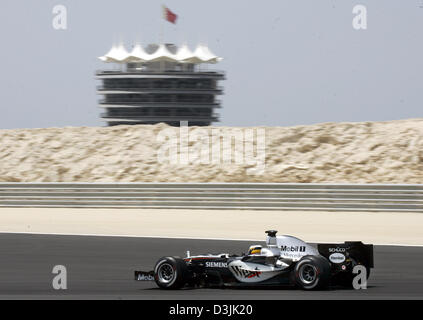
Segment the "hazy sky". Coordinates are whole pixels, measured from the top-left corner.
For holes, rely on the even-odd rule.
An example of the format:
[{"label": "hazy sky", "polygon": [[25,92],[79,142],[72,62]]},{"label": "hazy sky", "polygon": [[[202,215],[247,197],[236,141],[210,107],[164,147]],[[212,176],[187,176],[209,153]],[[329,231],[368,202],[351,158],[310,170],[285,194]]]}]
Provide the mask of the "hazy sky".
[{"label": "hazy sky", "polygon": [[[0,4],[1,68],[0,86],[1,100],[0,128],[27,128],[61,126],[104,126],[98,117],[101,110],[97,106],[95,71],[105,65],[96,58],[107,52],[115,41],[123,40],[128,50],[137,39],[144,45],[158,40],[162,24],[164,28],[164,41],[180,44],[185,41],[193,50],[199,41],[207,43],[213,52],[226,60],[211,67],[226,71],[225,92],[221,111],[221,125],[240,126],[265,125],[278,126],[335,121],[385,120],[422,117],[423,113],[423,0],[326,0],[276,0],[272,1],[218,0],[209,1],[191,0],[125,0],[115,1],[93,0],[41,0],[2,0]],[[360,3],[367,7],[367,30],[358,31],[352,28],[353,7]],[[68,30],[55,30],[52,25],[54,5],[63,4],[67,9]],[[180,17],[176,26],[162,21],[161,10],[162,2]]]}]

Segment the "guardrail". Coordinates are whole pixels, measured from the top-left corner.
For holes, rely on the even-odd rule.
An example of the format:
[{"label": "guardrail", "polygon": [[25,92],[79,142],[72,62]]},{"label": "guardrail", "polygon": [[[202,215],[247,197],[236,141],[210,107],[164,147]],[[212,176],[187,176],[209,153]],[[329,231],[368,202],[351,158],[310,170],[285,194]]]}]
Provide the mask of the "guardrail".
[{"label": "guardrail", "polygon": [[339,184],[242,183],[241,183],[0,183],[0,207],[73,207],[102,208],[136,208],[233,209],[281,210],[370,211],[396,211],[423,212],[423,185]]}]

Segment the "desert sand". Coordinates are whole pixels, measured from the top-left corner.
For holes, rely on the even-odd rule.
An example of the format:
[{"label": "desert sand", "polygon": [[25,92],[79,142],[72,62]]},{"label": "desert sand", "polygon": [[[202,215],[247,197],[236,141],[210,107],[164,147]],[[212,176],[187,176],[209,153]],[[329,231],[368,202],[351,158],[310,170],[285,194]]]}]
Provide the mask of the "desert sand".
[{"label": "desert sand", "polygon": [[[259,174],[252,174],[247,171],[252,167],[251,163],[233,161],[216,163],[172,163],[158,161],[158,152],[163,145],[158,139],[159,133],[167,129],[179,136],[179,128],[173,128],[163,124],[108,127],[77,127],[33,129],[0,130],[0,181],[5,182],[299,182],[380,183],[400,183],[419,184],[423,183],[423,118],[384,122],[340,123],[327,123],[303,126],[283,127],[265,127],[257,128],[265,131],[265,170]],[[224,134],[230,134],[236,130],[247,130],[251,128],[214,127]],[[187,143],[192,150],[201,149],[201,140]],[[216,146],[217,141],[212,139],[211,146]],[[190,127],[190,134],[198,128]],[[222,146],[222,154],[229,146]],[[203,129],[209,132],[213,127]]]}]

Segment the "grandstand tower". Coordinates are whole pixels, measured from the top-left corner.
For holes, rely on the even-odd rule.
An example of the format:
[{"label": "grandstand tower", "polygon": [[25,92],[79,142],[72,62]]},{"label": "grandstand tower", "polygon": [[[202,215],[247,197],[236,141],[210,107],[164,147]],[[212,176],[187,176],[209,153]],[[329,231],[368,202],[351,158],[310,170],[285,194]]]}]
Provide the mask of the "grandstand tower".
[{"label": "grandstand tower", "polygon": [[110,126],[124,124],[154,124],[162,122],[179,127],[180,121],[188,121],[189,126],[206,126],[220,120],[215,110],[221,107],[220,102],[215,96],[223,94],[223,89],[218,84],[219,80],[225,80],[224,72],[209,70],[208,65],[217,63],[222,59],[214,55],[205,45],[199,45],[193,53],[186,45],[178,47],[172,44],[151,44],[144,48],[137,43],[131,52],[126,51],[123,45],[113,46],[109,53],[99,58],[104,62],[114,65],[114,69],[96,71],[96,76],[102,83],[97,89],[97,93],[103,96],[98,105],[105,110],[100,116]]}]

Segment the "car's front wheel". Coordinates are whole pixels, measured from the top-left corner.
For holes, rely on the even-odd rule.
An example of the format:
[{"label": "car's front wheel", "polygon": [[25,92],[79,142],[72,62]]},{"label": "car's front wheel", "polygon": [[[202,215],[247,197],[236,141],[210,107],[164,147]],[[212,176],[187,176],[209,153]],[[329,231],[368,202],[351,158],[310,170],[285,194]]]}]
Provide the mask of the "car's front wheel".
[{"label": "car's front wheel", "polygon": [[154,270],[154,278],[156,283],[160,288],[167,289],[178,289],[184,286],[187,280],[187,267],[185,261],[178,257],[162,257],[156,264]]},{"label": "car's front wheel", "polygon": [[295,274],[296,284],[301,288],[305,290],[310,290],[323,289],[327,287],[329,283],[330,277],[330,265],[328,261],[323,257],[315,256],[305,256],[297,263],[294,270]]}]

